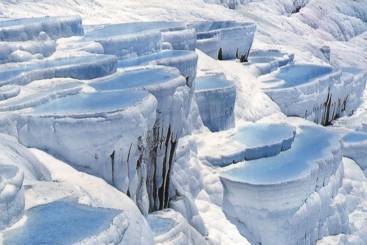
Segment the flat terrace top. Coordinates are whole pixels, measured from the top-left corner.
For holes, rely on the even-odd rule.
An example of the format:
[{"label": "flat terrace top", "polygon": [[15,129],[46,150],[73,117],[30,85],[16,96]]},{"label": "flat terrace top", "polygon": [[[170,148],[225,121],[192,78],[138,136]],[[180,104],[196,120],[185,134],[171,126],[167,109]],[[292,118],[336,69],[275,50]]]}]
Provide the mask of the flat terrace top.
[{"label": "flat terrace top", "polygon": [[276,143],[289,138],[292,138],[295,132],[294,128],[292,126],[285,124],[272,124],[258,123],[256,124],[252,124],[241,128],[234,134],[233,138],[243,144],[249,147],[253,147],[269,145]]},{"label": "flat terrace top", "polygon": [[283,88],[292,87],[304,84],[313,81],[314,79],[322,77],[333,72],[333,68],[328,66],[323,66],[307,64],[295,64],[293,65],[286,66],[278,70],[280,71],[275,72],[273,76],[274,80],[264,81],[267,83],[277,82],[282,81],[281,84],[277,83],[273,88]]},{"label": "flat terrace top", "polygon": [[166,67],[157,67],[151,66],[151,67],[131,69],[125,70],[120,70],[111,76],[100,78],[89,84],[91,86],[98,90],[113,90],[124,89],[156,85],[168,82],[180,76],[180,74],[174,69]]},{"label": "flat terrace top", "polygon": [[291,149],[282,152],[274,157],[264,158],[247,162],[242,162],[238,164],[227,167],[220,177],[236,182],[257,185],[270,185],[283,183],[296,180],[308,174],[312,168],[314,168],[317,163],[315,161],[322,159],[326,156],[331,153],[329,150],[338,140],[337,136],[325,129],[318,127],[305,127],[307,126],[301,128],[301,132],[297,134],[293,143]]},{"label": "flat terrace top", "polygon": [[147,92],[141,91],[135,91],[128,90],[124,91],[112,91],[89,93],[82,93],[68,96],[56,99],[48,102],[34,107],[32,112],[36,114],[43,115],[67,116],[78,115],[84,115],[113,112],[121,110],[129,107],[134,106],[149,96]]},{"label": "flat terrace top", "polygon": [[195,89],[199,91],[208,90],[218,89],[230,87],[235,85],[230,81],[224,78],[223,76],[219,75],[211,75],[209,76],[197,77],[195,81]]}]

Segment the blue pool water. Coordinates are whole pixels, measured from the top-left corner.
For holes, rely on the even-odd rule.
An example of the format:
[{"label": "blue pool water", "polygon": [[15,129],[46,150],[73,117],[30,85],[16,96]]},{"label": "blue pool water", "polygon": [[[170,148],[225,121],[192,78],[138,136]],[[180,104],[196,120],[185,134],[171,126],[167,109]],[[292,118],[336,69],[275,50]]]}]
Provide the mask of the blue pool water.
[{"label": "blue pool water", "polygon": [[113,218],[121,212],[117,210],[99,208],[95,208],[75,203],[64,201],[57,201],[55,202],[38,206],[32,208],[24,213],[27,217],[26,223],[20,227],[6,232],[4,236],[4,245],[25,244],[29,245],[48,244],[71,244],[91,236],[98,234],[107,229],[112,222]]},{"label": "blue pool water", "polygon": [[119,71],[113,75],[109,77],[103,78],[95,82],[88,84],[98,90],[114,90],[131,88],[147,86],[166,82],[179,76],[179,74],[170,72],[164,68],[148,68],[146,69],[140,69],[128,71]]},{"label": "blue pool water", "polygon": [[137,57],[136,58],[124,59],[118,61],[118,67],[122,68],[123,67],[137,66],[140,65],[147,64],[150,62],[157,60],[169,58],[178,58],[192,53],[192,51],[184,50],[163,50],[161,52],[143,56]]},{"label": "blue pool water", "polygon": [[366,133],[352,132],[347,134],[343,137],[343,141],[348,142],[354,142],[367,141],[367,135]]},{"label": "blue pool water", "polygon": [[83,63],[91,63],[95,62],[98,63],[98,61],[109,56],[105,55],[85,55],[87,56],[69,57],[65,57],[54,59],[47,59],[39,61],[32,62],[22,63],[12,66],[0,66],[0,81],[4,81],[11,78],[19,75],[23,72],[26,72],[38,69],[43,69],[56,67],[60,66],[71,65],[77,65]]},{"label": "blue pool water", "polygon": [[147,92],[141,91],[118,91],[100,92],[84,94],[79,94],[68,96],[53,100],[44,104],[34,107],[33,112],[41,114],[62,115],[68,115],[98,113],[116,111],[135,104],[139,102],[146,96],[147,96]]},{"label": "blue pool water", "polygon": [[157,235],[164,234],[168,232],[173,228],[175,227],[176,223],[177,222],[173,219],[162,217],[160,217],[156,215],[149,215],[148,218],[148,222],[154,234]]},{"label": "blue pool water", "polygon": [[303,65],[291,65],[281,68],[279,72],[278,71],[275,77],[277,79],[282,80],[285,82],[280,86],[283,87],[290,87],[300,85],[308,82],[314,79],[328,74],[332,72],[333,71],[332,67],[315,65],[310,65],[307,64]]},{"label": "blue pool water", "polygon": [[219,75],[213,75],[211,76],[197,77],[195,81],[195,89],[201,91],[199,90],[217,89],[229,87],[234,85],[233,84],[231,81],[225,79],[223,76]]},{"label": "blue pool water", "polygon": [[325,149],[336,142],[337,142],[337,137],[329,131],[318,127],[302,127],[302,131],[296,136],[291,148],[273,157],[260,159],[247,162],[242,162],[234,167],[224,171],[222,177],[235,181],[259,185],[280,183],[296,179],[310,169],[314,163],[314,161],[321,158],[323,153],[323,149]]},{"label": "blue pool water", "polygon": [[251,147],[258,146],[263,146],[272,144],[274,142],[281,142],[281,141],[292,137],[294,133],[294,128],[286,124],[266,124],[258,123],[256,124],[252,124],[241,128],[237,131],[233,137],[235,140],[240,142],[246,145]]}]

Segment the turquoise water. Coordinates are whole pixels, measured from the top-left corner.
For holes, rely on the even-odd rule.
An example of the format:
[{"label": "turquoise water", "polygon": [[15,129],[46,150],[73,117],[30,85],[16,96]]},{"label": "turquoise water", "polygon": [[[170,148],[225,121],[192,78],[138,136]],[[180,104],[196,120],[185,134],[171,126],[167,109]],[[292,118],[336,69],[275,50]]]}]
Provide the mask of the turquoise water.
[{"label": "turquoise water", "polygon": [[216,89],[224,88],[226,87],[233,86],[233,84],[231,81],[227,80],[222,76],[218,75],[212,75],[214,76],[197,77],[195,81],[195,86],[196,90]]},{"label": "turquoise water", "polygon": [[105,58],[110,56],[98,55],[85,55],[87,56],[71,57],[66,57],[54,59],[48,59],[26,63],[19,63],[16,65],[10,67],[8,66],[0,66],[0,80],[4,81],[13,77],[20,75],[21,73],[30,71],[38,69],[51,68],[61,66],[69,65],[73,65],[77,66],[79,64],[88,62],[89,63],[98,62],[101,58]]},{"label": "turquoise water", "polygon": [[166,82],[179,76],[179,74],[168,72],[167,69],[161,68],[149,68],[145,69],[140,69],[129,71],[123,72],[119,72],[109,77],[103,78],[101,80],[88,84],[98,90],[112,90],[123,89],[153,85]]},{"label": "turquoise water", "polygon": [[122,91],[100,92],[84,94],[84,93],[68,96],[53,100],[44,104],[42,104],[33,108],[33,112],[41,114],[62,115],[68,115],[98,113],[116,111],[135,104],[141,101],[148,94],[143,91],[132,91],[128,90],[126,91]]},{"label": "turquoise water", "polygon": [[311,65],[290,65],[280,69],[280,71],[276,73],[275,79],[283,80],[284,82],[283,84],[278,87],[283,87],[283,88],[296,86],[299,85],[309,82],[316,78],[321,77],[330,73],[334,70],[333,69],[332,67],[325,66]]},{"label": "turquoise water", "polygon": [[4,245],[27,244],[27,245],[50,244],[71,244],[100,233],[108,228],[112,222],[113,218],[121,212],[117,210],[100,208],[95,208],[75,203],[64,201],[58,201],[48,204],[37,206],[26,211],[27,220],[24,225],[4,233]]},{"label": "turquoise water", "polygon": [[164,50],[160,52],[148,55],[142,56],[136,58],[124,59],[118,61],[118,67],[125,67],[136,66],[146,64],[152,61],[168,58],[178,58],[192,53],[192,51],[184,50]]},{"label": "turquoise water", "polygon": [[285,124],[266,124],[258,123],[243,127],[238,130],[233,137],[235,140],[240,142],[248,146],[262,146],[269,145],[273,142],[281,142],[293,136],[294,129],[290,126]]},{"label": "turquoise water", "polygon": [[[343,141],[348,142],[352,142],[367,141],[367,135],[366,133],[362,133],[354,132],[353,133],[349,133],[347,134],[343,137]],[[367,155],[367,152],[366,153]]]}]

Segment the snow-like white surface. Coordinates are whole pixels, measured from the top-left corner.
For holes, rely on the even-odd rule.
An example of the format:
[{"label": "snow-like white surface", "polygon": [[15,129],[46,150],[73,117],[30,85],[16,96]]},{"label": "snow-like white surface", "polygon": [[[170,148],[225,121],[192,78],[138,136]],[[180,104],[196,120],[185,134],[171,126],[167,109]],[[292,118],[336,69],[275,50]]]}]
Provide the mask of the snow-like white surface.
[{"label": "snow-like white surface", "polygon": [[192,227],[187,222],[183,216],[179,213],[171,209],[165,209],[165,210],[152,213],[147,218],[155,237],[154,239],[156,244],[176,244],[174,245],[183,244],[207,244],[204,238]]},{"label": "snow-like white surface", "polygon": [[362,132],[350,132],[345,135],[342,139],[343,153],[343,155],[354,160],[359,166],[362,170],[366,170],[367,168],[367,161],[366,157],[367,147],[367,134]]},{"label": "snow-like white surface", "polygon": [[47,39],[45,40],[35,40],[23,42],[1,42],[0,57],[0,62],[2,63],[17,62],[21,62],[30,60],[34,58],[42,58],[47,57],[54,53],[56,49],[56,41]]},{"label": "snow-like white surface", "polygon": [[0,213],[1,211],[0,220],[0,230],[1,230],[14,223],[21,218],[24,210],[24,202],[23,181],[24,177],[23,172],[13,165],[6,165],[2,163],[0,166]]},{"label": "snow-like white surface", "polygon": [[[235,20],[239,22],[254,22],[258,26],[253,46],[259,50],[279,49],[289,54],[295,54],[294,63],[310,63],[321,65],[331,64],[337,68],[352,67],[367,68],[366,17],[367,4],[362,0],[351,1],[313,0],[306,1],[276,0],[257,1],[207,0],[188,0],[183,3],[181,0],[164,1],[160,0],[127,0],[117,3],[113,0],[77,0],[66,0],[55,4],[54,0],[24,1],[5,0],[0,2],[0,15],[5,19],[12,17],[77,14],[83,16],[83,22],[89,24],[105,24],[138,21],[200,21]],[[195,137],[188,142],[179,142],[175,165],[172,175],[172,190],[169,194],[174,208],[180,212],[187,221],[213,244],[248,244],[247,238],[252,241],[252,237],[241,229],[242,235],[234,224],[224,214],[222,208],[223,189],[218,176],[217,169],[206,165],[198,157],[196,149],[197,143]],[[322,219],[322,234],[339,234],[325,238],[320,242],[348,244],[365,244],[365,189],[365,178],[362,172],[354,162],[344,159],[345,174],[342,186],[335,198],[335,189],[339,184],[331,181],[323,190],[313,195],[300,211],[300,217]],[[210,70],[224,73],[227,78],[233,81],[237,91],[235,110],[236,125],[242,125],[248,121],[285,122],[291,119],[282,114],[278,106],[261,90],[258,75],[271,71],[277,67],[277,63],[290,60],[277,57],[276,62],[260,57],[253,66],[232,61],[217,62],[197,50],[199,55],[198,72],[201,76]],[[64,172],[66,181],[58,183],[49,182],[32,184],[31,188],[26,190],[26,205],[66,195],[92,204],[103,203],[107,206],[130,204],[125,209],[128,216],[132,213],[143,219],[135,205],[125,196],[98,178],[92,177],[86,182],[85,174],[78,172],[78,176],[72,175],[70,171],[58,170],[54,172]],[[80,52],[105,53],[104,48],[98,43],[91,41],[85,42],[79,38],[57,41],[56,55]],[[341,75],[344,85],[350,96],[348,107],[352,110],[358,105],[363,90],[361,84],[366,81],[355,76],[345,76],[346,72]],[[343,119],[335,123],[354,129],[365,130],[365,102],[350,119]],[[200,131],[203,137],[210,139],[211,133],[202,127],[195,101],[188,107],[192,110],[187,118],[191,124],[188,128]],[[26,51],[17,48],[8,55],[7,50],[3,52],[12,62],[43,58],[40,52],[31,50]],[[10,98],[9,105],[14,98],[21,98],[38,90],[24,89],[13,85],[0,91],[2,98]],[[153,243],[152,235],[145,236],[147,227],[138,225],[127,229],[135,236],[124,236],[125,242],[140,241],[140,237],[151,237],[142,244]],[[174,41],[163,41],[165,33],[161,32],[161,43],[158,49],[175,49],[173,43],[192,37],[192,33],[178,30],[177,37]],[[2,117],[1,124],[11,124],[13,117]],[[223,4],[235,10],[231,10],[216,4],[207,4],[206,2]],[[260,72],[256,69],[261,63],[265,68]],[[326,219],[320,209],[332,217]],[[324,209],[331,201],[333,208]],[[305,237],[306,241],[314,241],[312,237]],[[51,164],[57,160],[46,158]],[[95,183],[104,184],[96,189]],[[322,201],[319,207],[318,194]],[[131,42],[137,46],[143,43]],[[43,97],[53,99],[53,95]],[[347,210],[344,203],[349,203]],[[133,218],[130,223],[136,223]],[[215,44],[216,40],[210,40]]]},{"label": "snow-like white surface", "polygon": [[285,52],[279,51],[281,50],[254,50],[250,52],[248,59],[248,63],[245,63],[245,65],[250,65],[253,72],[254,73],[258,75],[262,75],[267,74],[281,67],[292,63],[294,59],[294,54],[289,54]]},{"label": "snow-like white surface", "polygon": [[80,35],[84,33],[82,25],[82,19],[78,16],[71,17],[67,16],[65,17],[47,17],[29,18],[25,18],[13,20],[5,20],[0,23],[0,41],[24,41],[39,38],[40,34],[45,33],[49,36],[54,39],[65,37]]}]

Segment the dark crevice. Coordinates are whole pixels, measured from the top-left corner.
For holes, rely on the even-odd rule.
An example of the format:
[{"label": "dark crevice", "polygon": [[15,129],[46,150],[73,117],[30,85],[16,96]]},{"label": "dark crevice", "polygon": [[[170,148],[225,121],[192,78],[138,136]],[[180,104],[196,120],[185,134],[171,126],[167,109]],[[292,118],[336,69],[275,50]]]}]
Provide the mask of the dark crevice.
[{"label": "dark crevice", "polygon": [[111,171],[112,169],[111,177],[112,185],[115,186],[114,176],[116,175],[114,175],[115,169],[115,151],[112,151],[114,152],[110,155],[111,163]]}]

